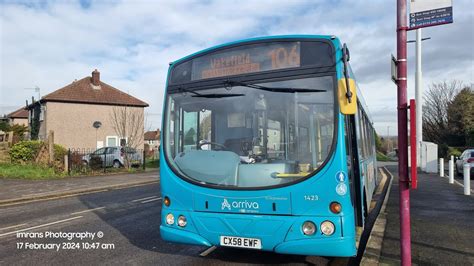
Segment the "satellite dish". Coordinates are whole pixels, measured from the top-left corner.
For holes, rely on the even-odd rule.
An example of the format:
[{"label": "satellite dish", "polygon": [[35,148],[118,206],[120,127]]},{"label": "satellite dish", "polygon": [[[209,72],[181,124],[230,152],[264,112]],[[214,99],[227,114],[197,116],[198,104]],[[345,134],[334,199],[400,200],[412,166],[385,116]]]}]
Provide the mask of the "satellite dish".
[{"label": "satellite dish", "polygon": [[93,123],[93,127],[97,129],[101,127],[102,123],[100,121],[96,121]]}]

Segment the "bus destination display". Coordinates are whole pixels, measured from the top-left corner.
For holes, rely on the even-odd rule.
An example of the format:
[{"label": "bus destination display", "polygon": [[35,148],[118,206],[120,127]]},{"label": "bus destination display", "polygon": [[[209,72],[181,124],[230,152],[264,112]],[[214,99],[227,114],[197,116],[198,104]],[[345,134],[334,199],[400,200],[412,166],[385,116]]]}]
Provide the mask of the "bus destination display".
[{"label": "bus destination display", "polygon": [[193,60],[192,67],[192,75],[191,80],[197,80],[252,73],[273,70],[289,68],[300,67],[300,42],[278,42],[266,44],[252,45],[244,47],[239,47],[203,56]]}]

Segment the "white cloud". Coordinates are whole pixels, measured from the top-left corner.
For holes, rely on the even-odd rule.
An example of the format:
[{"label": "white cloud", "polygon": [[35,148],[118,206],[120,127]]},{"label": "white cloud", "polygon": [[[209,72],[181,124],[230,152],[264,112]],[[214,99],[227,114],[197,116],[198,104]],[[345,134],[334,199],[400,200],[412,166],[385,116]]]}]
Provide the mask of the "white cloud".
[{"label": "white cloud", "polygon": [[[377,131],[385,132],[388,124],[396,132],[396,88],[390,80],[390,54],[396,52],[395,3],[384,1],[236,1],[187,1],[93,1],[88,5],[81,6],[80,2],[63,1],[21,2],[7,2],[0,5],[0,112],[8,112],[20,106],[35,93],[24,89],[38,85],[44,95],[88,74],[97,67],[100,71],[102,80],[148,102],[150,106],[147,110],[153,128],[159,127],[168,63],[207,47],[239,39],[258,36],[284,34],[335,34],[351,48],[351,62],[374,119]],[[474,41],[473,20],[470,1],[457,0],[454,7],[454,24],[424,29],[424,35],[433,37],[424,46],[424,70],[425,84],[455,78],[468,82],[473,82]],[[409,96],[413,96],[414,47],[409,47]]]}]

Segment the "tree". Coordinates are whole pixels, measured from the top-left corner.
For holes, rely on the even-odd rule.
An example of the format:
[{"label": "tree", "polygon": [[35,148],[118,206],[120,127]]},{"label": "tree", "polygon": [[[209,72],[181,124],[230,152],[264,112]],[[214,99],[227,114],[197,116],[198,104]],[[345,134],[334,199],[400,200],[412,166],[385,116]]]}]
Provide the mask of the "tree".
[{"label": "tree", "polygon": [[[145,122],[145,118],[144,113],[142,108],[134,107],[122,106],[124,107],[114,107],[110,115],[110,121],[113,128],[115,132],[119,137],[120,140],[124,139],[126,140],[125,145],[120,144],[121,146],[128,147],[135,149],[142,148],[141,146],[144,142]],[[126,152],[124,152],[125,158],[126,167],[129,168],[130,167],[128,155],[130,155]]]},{"label": "tree", "polygon": [[454,80],[448,83],[446,81],[438,83],[433,83],[425,93],[424,97],[423,114],[422,122],[423,124],[423,140],[430,141],[439,144],[447,142],[448,122],[448,107],[460,90],[462,86],[462,81]]},{"label": "tree", "polygon": [[472,146],[472,136],[471,136],[474,131],[474,91],[472,83],[471,86],[466,86],[455,96],[453,100],[448,106],[448,125],[450,133],[448,141],[448,145],[453,146]]}]

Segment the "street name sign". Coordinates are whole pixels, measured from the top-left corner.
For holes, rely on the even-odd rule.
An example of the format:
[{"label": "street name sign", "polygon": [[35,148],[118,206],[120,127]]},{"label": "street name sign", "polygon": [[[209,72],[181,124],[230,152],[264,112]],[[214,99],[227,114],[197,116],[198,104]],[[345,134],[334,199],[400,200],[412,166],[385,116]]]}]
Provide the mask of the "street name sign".
[{"label": "street name sign", "polygon": [[439,25],[453,23],[452,0],[410,0],[410,6],[409,25],[410,29],[414,29]]}]

